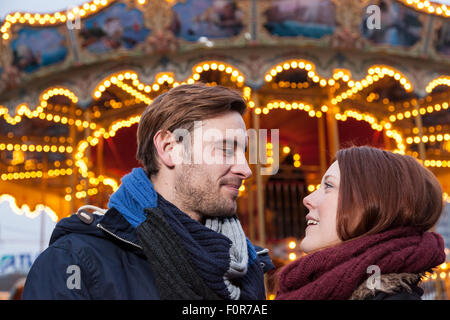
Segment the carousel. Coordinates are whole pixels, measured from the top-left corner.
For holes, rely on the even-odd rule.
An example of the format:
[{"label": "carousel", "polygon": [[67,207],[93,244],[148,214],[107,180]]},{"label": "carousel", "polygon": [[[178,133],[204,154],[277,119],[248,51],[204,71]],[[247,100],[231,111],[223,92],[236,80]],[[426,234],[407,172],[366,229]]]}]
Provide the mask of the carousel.
[{"label": "carousel", "polygon": [[[306,209],[301,202],[304,197],[318,188],[323,175],[339,148],[354,145],[370,145],[415,157],[436,175],[444,191],[444,202],[450,201],[450,50],[450,6],[433,1],[411,0],[241,0],[94,0],[61,12],[45,13],[9,13],[0,24],[0,198],[32,219],[44,212],[55,221],[68,216],[87,203],[106,208],[109,196],[119,187],[121,177],[140,164],[135,160],[137,124],[143,111],[158,95],[180,84],[200,82],[234,88],[248,100],[249,112],[244,116],[248,129],[266,129],[261,159],[253,165],[253,175],[240,188],[239,215],[250,239],[260,245],[271,248],[274,259],[280,266],[302,255],[297,246],[304,235]],[[423,280],[431,299],[450,299],[450,271],[447,262]],[[435,227],[446,238],[447,258],[450,253],[449,221]],[[269,298],[274,298],[269,286]]]}]

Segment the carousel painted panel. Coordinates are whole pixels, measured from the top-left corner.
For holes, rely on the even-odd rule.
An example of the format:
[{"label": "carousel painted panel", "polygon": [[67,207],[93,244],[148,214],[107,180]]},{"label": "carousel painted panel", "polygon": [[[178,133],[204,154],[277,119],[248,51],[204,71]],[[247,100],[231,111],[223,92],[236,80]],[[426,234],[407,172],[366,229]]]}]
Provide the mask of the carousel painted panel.
[{"label": "carousel painted panel", "polygon": [[66,59],[68,52],[66,37],[58,29],[52,28],[46,28],[42,29],[30,28],[25,27],[19,30],[16,37],[11,44],[11,48],[13,55],[12,65],[19,69],[21,72],[30,73],[37,71],[43,67],[57,64],[62,62]]},{"label": "carousel painted panel", "polygon": [[434,21],[433,30],[433,36],[432,41],[430,46],[430,50],[435,57],[441,60],[445,60],[450,61],[450,21],[447,19],[438,19]]},{"label": "carousel painted panel", "polygon": [[258,40],[265,43],[274,43],[274,42],[290,44],[297,43],[303,44],[312,43],[316,43],[328,44],[337,27],[336,14],[336,4],[331,0],[319,0],[315,1],[301,0],[267,0],[258,2],[258,21],[263,22],[258,25]]},{"label": "carousel painted panel", "polygon": [[101,55],[106,57],[114,54],[127,52],[137,48],[145,42],[147,38],[151,33],[151,29],[145,24],[143,12],[124,3],[115,3],[94,16],[87,18],[82,22],[81,29],[77,32],[78,44],[82,57],[89,56],[97,57]]},{"label": "carousel painted panel", "polygon": [[446,56],[447,58],[450,57],[450,20],[449,22],[448,20],[443,22],[440,28],[438,29],[437,34],[436,40],[434,44],[434,46],[437,52],[442,55]]},{"label": "carousel painted panel", "polygon": [[[423,54],[423,50],[430,21],[430,16],[419,12],[395,0],[377,0],[365,7],[364,12],[364,16],[360,26],[361,34],[367,41],[366,49],[373,51],[379,51],[405,55],[419,56]],[[371,24],[371,19],[374,20],[374,15],[379,15],[378,22]],[[375,5],[377,9],[374,11],[368,7]]]},{"label": "carousel painted panel", "polygon": [[209,48],[217,46],[246,45],[251,38],[250,32],[251,12],[251,0],[240,1],[230,0],[181,0],[172,6],[172,22],[170,29],[178,40],[183,48],[192,47],[192,45]]}]

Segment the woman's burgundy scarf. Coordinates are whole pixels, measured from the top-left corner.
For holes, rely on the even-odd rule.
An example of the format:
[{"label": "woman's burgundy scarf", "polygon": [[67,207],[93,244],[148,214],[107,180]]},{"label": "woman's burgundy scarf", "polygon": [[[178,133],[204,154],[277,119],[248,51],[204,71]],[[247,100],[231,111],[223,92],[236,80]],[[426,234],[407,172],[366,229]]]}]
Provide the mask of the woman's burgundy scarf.
[{"label": "woman's burgundy scarf", "polygon": [[423,273],[432,269],[445,261],[444,243],[441,236],[432,232],[420,232],[410,227],[403,227],[376,234],[358,238],[307,255],[288,265],[280,272],[279,287],[276,299],[283,300],[343,300],[349,299],[355,289],[372,274],[367,272],[367,268],[372,265],[378,265],[381,274],[396,273]]}]

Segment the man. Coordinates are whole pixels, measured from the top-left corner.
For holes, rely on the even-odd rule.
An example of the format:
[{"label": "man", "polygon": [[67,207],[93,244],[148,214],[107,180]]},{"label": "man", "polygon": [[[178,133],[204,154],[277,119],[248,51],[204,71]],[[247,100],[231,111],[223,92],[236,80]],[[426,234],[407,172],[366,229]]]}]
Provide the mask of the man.
[{"label": "man", "polygon": [[242,116],[246,109],[246,103],[238,93],[225,87],[200,85],[179,85],[158,97],[142,114],[137,133],[138,145],[137,158],[143,165],[122,178],[122,184],[110,198],[109,209],[104,215],[92,214],[85,210],[79,210],[78,214],[61,220],[56,226],[47,249],[37,258],[28,275],[23,294],[23,299],[265,299],[263,273],[274,267],[266,251],[253,246],[245,236],[236,214],[236,201],[242,181],[252,175],[244,155],[247,147],[245,125]]}]

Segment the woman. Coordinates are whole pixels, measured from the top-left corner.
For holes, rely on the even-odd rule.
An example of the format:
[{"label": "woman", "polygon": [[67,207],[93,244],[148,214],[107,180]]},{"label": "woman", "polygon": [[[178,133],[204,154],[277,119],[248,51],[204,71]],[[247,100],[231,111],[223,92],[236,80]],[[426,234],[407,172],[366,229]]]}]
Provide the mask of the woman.
[{"label": "woman", "polygon": [[443,238],[439,235],[428,231],[438,220],[443,208],[442,189],[433,174],[412,157],[368,147],[353,147],[339,151],[334,162],[326,172],[319,189],[304,198],[303,203],[308,209],[306,234],[301,244],[301,249],[308,254],[286,266],[280,273],[277,299],[405,299],[420,300],[423,291],[418,285],[424,273],[444,262],[445,258]]}]

